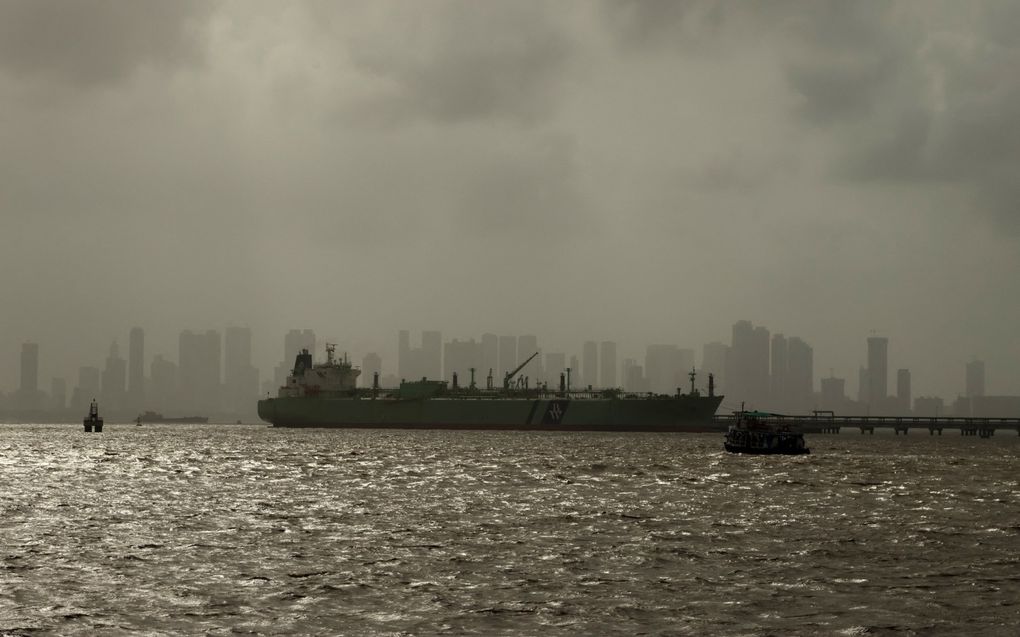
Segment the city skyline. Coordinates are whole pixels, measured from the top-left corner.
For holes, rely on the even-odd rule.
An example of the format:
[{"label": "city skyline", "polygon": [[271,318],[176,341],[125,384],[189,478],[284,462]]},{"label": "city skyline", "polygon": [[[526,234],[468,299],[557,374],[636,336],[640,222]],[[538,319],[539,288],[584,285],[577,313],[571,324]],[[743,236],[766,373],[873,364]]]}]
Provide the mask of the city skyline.
[{"label": "city skyline", "polygon": [[[475,383],[485,387],[490,368],[496,385],[502,384],[502,375],[522,362],[533,349],[542,354],[520,372],[520,377],[555,386],[569,365],[571,386],[605,386],[589,380],[619,377],[621,382],[615,385],[629,391],[664,393],[690,390],[688,374],[695,367],[701,376],[695,388],[706,392],[708,373],[714,372],[717,390],[733,398],[725,408],[732,409],[737,401],[784,413],[805,413],[818,408],[847,413],[868,410],[890,414],[909,413],[913,397],[949,406],[956,399],[985,396],[985,361],[966,361],[957,391],[941,394],[924,389],[915,394],[911,370],[897,364],[894,378],[890,375],[889,338],[872,335],[866,337],[866,364],[859,367],[855,402],[850,374],[841,377],[817,372],[812,345],[743,319],[733,324],[730,343],[705,343],[700,349],[669,344],[646,344],[643,357],[616,358],[618,342],[583,340],[574,350],[556,351],[534,335],[497,335],[487,331],[480,338],[445,337],[441,331],[398,331],[396,356],[347,350],[356,365],[365,360],[372,368],[360,381],[371,384],[371,371],[377,369],[385,385],[423,376],[450,382],[455,371],[463,387],[470,383],[470,368],[475,366]],[[19,386],[4,392],[9,408],[24,399],[23,383],[49,399],[38,404],[45,409],[59,404],[80,409],[88,393],[99,395],[106,404],[118,410],[179,407],[211,413],[249,414],[256,397],[276,391],[293,363],[284,359],[262,369],[252,364],[252,330],[246,327],[228,326],[223,332],[183,330],[178,334],[178,360],[157,353],[145,359],[145,330],[136,326],[129,331],[129,348],[122,357],[116,338],[110,346],[104,364],[78,366],[77,377],[51,377],[46,384],[45,367],[40,374],[40,344],[22,343]],[[310,329],[291,329],[283,336],[281,353],[309,348],[319,361],[326,341]],[[608,353],[613,365],[610,372],[599,355]],[[1015,397],[1020,391],[990,393]]]}]

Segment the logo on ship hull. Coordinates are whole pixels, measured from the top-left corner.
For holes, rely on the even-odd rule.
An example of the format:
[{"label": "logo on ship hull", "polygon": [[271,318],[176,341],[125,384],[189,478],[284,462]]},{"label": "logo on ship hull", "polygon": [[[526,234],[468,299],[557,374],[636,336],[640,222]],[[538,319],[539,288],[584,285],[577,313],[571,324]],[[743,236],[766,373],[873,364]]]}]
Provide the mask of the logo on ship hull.
[{"label": "logo on ship hull", "polygon": [[565,416],[569,404],[569,400],[553,400],[548,403],[547,408],[543,416],[541,424],[546,425],[553,425],[560,424]]}]

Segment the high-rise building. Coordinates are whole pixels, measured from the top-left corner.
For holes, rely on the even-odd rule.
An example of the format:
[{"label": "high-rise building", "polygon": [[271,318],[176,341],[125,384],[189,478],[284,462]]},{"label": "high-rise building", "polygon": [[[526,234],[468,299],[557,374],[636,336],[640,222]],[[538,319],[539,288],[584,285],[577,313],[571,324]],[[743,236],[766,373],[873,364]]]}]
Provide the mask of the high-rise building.
[{"label": "high-rise building", "polygon": [[868,403],[874,408],[880,408],[885,406],[885,402],[888,395],[888,338],[874,336],[867,339],[868,347]]},{"label": "high-rise building", "polygon": [[622,362],[621,370],[624,384],[624,390],[631,392],[645,392],[649,391],[648,383],[642,366],[637,364],[637,360],[630,358],[625,358]]},{"label": "high-rise building", "polygon": [[545,375],[543,380],[552,388],[558,389],[560,375],[565,373],[566,363],[566,357],[565,353],[545,353],[544,367]]},{"label": "high-rise building", "polygon": [[975,360],[966,364],[966,397],[981,397],[985,395],[985,365],[983,361]]},{"label": "high-rise building", "polygon": [[762,408],[768,403],[770,390],[770,346],[769,331],[763,327],[756,327],[749,321],[743,320],[733,324],[732,335],[731,352],[726,372],[727,396],[735,402],[744,402],[749,409]]},{"label": "high-rise building", "polygon": [[845,379],[832,376],[821,379],[821,394],[820,409],[833,411],[837,415],[844,415],[847,399],[845,391]]},{"label": "high-rise building", "polygon": [[788,346],[786,337],[780,333],[775,333],[771,339],[770,382],[770,400],[769,405],[771,409],[782,412],[787,412],[791,398],[788,391]]},{"label": "high-rise building", "polygon": [[788,362],[786,375],[784,408],[793,414],[806,414],[815,408],[813,376],[813,348],[800,338],[791,336],[787,341],[787,356]]},{"label": "high-rise building", "polygon": [[382,378],[382,361],[380,356],[375,353],[369,353],[363,357],[361,368],[361,373],[358,379],[360,387],[372,387],[376,373],[378,374],[380,383]]},{"label": "high-rise building", "polygon": [[506,374],[514,370],[517,365],[517,336],[500,336],[498,340],[499,357],[499,372],[497,376],[497,385],[501,386]]},{"label": "high-rise building", "polygon": [[315,359],[316,353],[316,336],[314,331],[310,329],[291,329],[284,335],[283,355],[281,361],[274,367],[272,380],[273,390],[268,393],[275,396],[275,390],[286,384],[286,379],[292,370],[297,356],[301,351],[307,349]]},{"label": "high-rise building", "polygon": [[703,347],[703,353],[701,371],[704,377],[702,380],[706,387],[708,382],[707,376],[711,374],[713,378],[717,393],[726,393],[726,363],[729,353],[730,347],[723,343],[719,342],[706,343]]},{"label": "high-rise building", "polygon": [[585,341],[582,347],[582,359],[581,384],[585,387],[598,385],[598,344],[594,341]]},{"label": "high-rise building", "polygon": [[481,374],[482,362],[482,344],[472,339],[465,341],[454,339],[443,345],[443,379],[452,383],[453,374],[458,373],[458,384],[462,387],[469,386],[471,370],[474,369],[476,384],[487,372]]},{"label": "high-rise building", "polygon": [[145,382],[144,377],[144,333],[141,327],[133,327],[129,333],[128,356],[127,405],[131,410],[140,410],[144,403]]},{"label": "high-rise building", "polygon": [[601,386],[607,388],[614,388],[618,386],[617,367],[617,346],[615,342],[609,341],[603,341],[601,344],[601,359],[600,376]]},{"label": "high-rise building", "polygon": [[259,372],[252,364],[252,336],[250,328],[246,327],[231,326],[226,328],[224,335],[224,408],[230,413],[236,415],[248,415],[254,413],[259,393]]},{"label": "high-rise building", "polygon": [[52,378],[51,384],[50,405],[50,409],[58,411],[64,410],[67,405],[67,385],[64,378]]},{"label": "high-rise building", "polygon": [[[517,340],[517,365],[521,364],[539,350],[537,337],[533,335],[522,335]],[[528,378],[530,384],[534,384],[542,375],[541,356],[536,356],[517,373]]]},{"label": "high-rise building", "polygon": [[101,402],[108,412],[130,408],[125,403],[127,375],[127,362],[120,356],[118,343],[114,341],[111,345],[102,374]]},{"label": "high-rise building", "polygon": [[39,348],[38,343],[22,343],[20,362],[20,382],[19,391],[26,396],[30,395],[34,397],[38,392],[39,364]]},{"label": "high-rise building", "polygon": [[898,369],[897,374],[897,392],[896,399],[898,416],[905,416],[909,414],[912,401],[911,390],[911,375],[909,369]]},{"label": "high-rise building", "polygon": [[101,373],[98,368],[90,366],[79,367],[77,386],[73,393],[70,407],[78,411],[83,410],[92,400],[100,398],[101,380]]},{"label": "high-rise building", "polygon": [[181,408],[197,411],[200,416],[219,412],[221,408],[221,368],[222,352],[221,337],[219,331],[211,330],[201,333],[185,330],[179,336],[178,388]]},{"label": "high-rise building", "polygon": [[437,331],[422,331],[422,357],[423,371],[422,375],[432,379],[442,379],[442,339],[441,332]]},{"label": "high-rise building", "polygon": [[490,372],[496,377],[498,370],[498,338],[495,334],[487,333],[482,335],[481,340],[482,357],[481,366],[477,377],[479,385],[483,385],[485,379]]},{"label": "high-rise building", "polygon": [[687,391],[689,380],[687,375],[694,369],[694,350],[679,347],[675,345],[647,345],[644,369],[644,374],[650,391],[660,394],[675,394],[678,390]]},{"label": "high-rise building", "polygon": [[858,376],[858,402],[864,405],[870,404],[870,378],[868,369],[860,366]]},{"label": "high-rise building", "polygon": [[150,383],[149,390],[146,395],[146,408],[160,412],[166,412],[174,407],[178,396],[177,379],[177,365],[170,361],[164,359],[162,355],[156,355],[153,359],[150,366]]},{"label": "high-rise building", "polygon": [[437,331],[422,331],[422,346],[415,348],[410,346],[410,333],[406,330],[401,330],[398,335],[398,372],[402,380],[419,380],[423,378],[438,380],[443,378],[441,333]]}]

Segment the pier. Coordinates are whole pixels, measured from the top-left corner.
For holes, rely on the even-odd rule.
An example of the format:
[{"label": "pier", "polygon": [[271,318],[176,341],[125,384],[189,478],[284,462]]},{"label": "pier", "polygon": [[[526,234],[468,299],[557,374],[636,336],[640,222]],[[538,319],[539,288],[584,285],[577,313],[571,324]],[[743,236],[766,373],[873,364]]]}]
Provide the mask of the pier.
[{"label": "pier", "polygon": [[[859,429],[861,434],[873,434],[876,428],[892,429],[896,435],[907,435],[912,430],[927,431],[929,435],[943,435],[943,429],[958,430],[960,435],[990,438],[998,431],[1015,431],[1020,436],[1020,417],[1010,418],[936,417],[841,416],[837,416],[830,412],[816,412],[809,415],[785,415],[773,414],[769,416],[770,422],[783,423],[807,433],[840,433],[842,428]],[[716,415],[715,422],[724,427],[736,421],[735,415]]]}]

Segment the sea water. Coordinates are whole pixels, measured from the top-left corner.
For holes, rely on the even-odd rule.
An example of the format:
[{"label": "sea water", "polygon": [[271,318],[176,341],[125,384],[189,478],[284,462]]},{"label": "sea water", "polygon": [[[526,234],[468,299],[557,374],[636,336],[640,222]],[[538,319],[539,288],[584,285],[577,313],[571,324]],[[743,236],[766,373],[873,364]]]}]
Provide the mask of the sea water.
[{"label": "sea water", "polygon": [[990,439],[913,432],[908,436],[808,435],[809,456],[737,456],[722,452],[722,435],[273,429],[260,425],[108,425],[102,434],[84,434],[80,425],[0,425],[0,635],[54,634],[647,635],[1020,635],[1020,436],[1002,431]]}]

